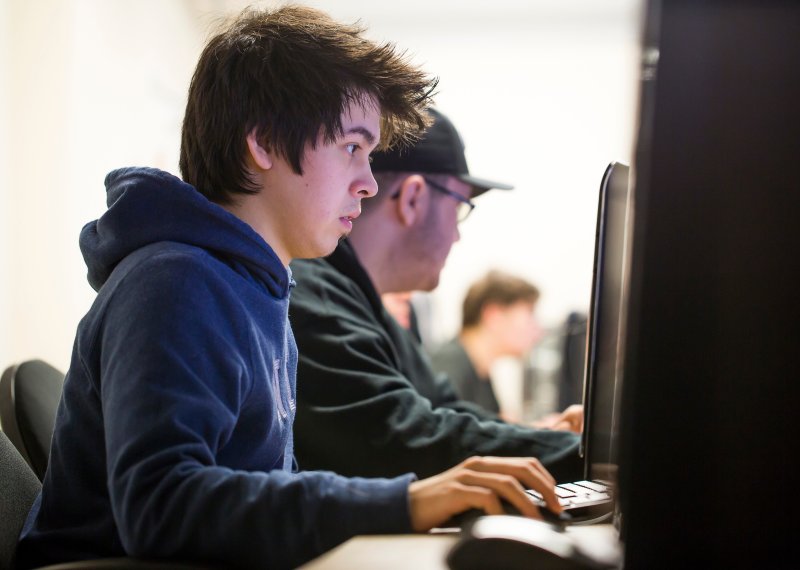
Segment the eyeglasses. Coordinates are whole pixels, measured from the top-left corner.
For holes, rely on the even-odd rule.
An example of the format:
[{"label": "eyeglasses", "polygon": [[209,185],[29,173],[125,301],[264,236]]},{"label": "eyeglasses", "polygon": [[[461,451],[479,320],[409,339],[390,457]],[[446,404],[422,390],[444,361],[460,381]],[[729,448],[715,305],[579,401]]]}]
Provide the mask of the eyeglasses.
[{"label": "eyeglasses", "polygon": [[467,219],[475,207],[475,205],[471,200],[427,178],[424,178],[427,184],[434,189],[455,199],[459,202],[457,213],[457,221],[460,223]]}]

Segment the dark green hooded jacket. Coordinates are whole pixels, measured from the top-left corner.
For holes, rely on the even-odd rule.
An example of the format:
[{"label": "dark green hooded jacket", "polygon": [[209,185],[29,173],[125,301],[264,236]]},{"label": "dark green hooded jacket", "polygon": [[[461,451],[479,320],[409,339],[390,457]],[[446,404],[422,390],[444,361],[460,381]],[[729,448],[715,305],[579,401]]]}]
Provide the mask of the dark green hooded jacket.
[{"label": "dark green hooded jacket", "polygon": [[583,465],[578,455],[579,437],[575,433],[532,429],[500,421],[497,416],[468,402],[458,400],[446,377],[436,376],[425,353],[413,337],[385,311],[380,298],[350,243],[345,240],[329,258],[295,261],[291,267],[297,284],[290,301],[290,320],[299,349],[295,435],[295,453],[301,469],[325,469],[352,476],[390,476],[413,472],[422,478],[437,474],[474,455],[536,456],[559,481],[574,481],[583,477]]}]

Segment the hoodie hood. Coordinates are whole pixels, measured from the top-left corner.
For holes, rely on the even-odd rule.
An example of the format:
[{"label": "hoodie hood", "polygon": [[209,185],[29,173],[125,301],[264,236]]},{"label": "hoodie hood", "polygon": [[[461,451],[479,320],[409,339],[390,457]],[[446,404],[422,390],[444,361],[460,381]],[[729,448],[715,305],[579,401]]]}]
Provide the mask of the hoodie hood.
[{"label": "hoodie hood", "polygon": [[116,170],[107,175],[105,180],[108,210],[99,219],[86,224],[80,234],[80,247],[88,269],[88,281],[95,290],[99,290],[108,279],[115,267],[126,257],[137,250],[156,242],[171,241],[199,247],[239,263],[264,284],[272,295],[278,297],[285,297],[292,283],[290,270],[284,266],[272,248],[247,224],[215,203],[211,202],[193,187],[174,176],[158,169],[133,167]]}]

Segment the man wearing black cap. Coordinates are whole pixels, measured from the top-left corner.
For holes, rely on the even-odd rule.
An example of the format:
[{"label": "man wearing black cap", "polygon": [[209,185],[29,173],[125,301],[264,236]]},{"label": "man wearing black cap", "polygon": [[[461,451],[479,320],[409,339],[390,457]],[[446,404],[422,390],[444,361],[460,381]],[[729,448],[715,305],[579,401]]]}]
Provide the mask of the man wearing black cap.
[{"label": "man wearing black cap", "polygon": [[420,477],[434,475],[473,455],[536,456],[558,481],[579,479],[583,473],[578,454],[579,436],[569,431],[539,430],[502,422],[495,415],[457,397],[446,379],[437,377],[418,343],[383,309],[380,294],[435,288],[452,244],[459,238],[458,224],[474,209],[473,198],[492,188],[511,189],[509,185],[473,177],[468,173],[463,144],[453,124],[442,114],[432,110],[434,122],[423,138],[413,148],[373,154],[372,170],[380,188],[377,196],[362,202],[363,210],[350,235],[328,259],[298,260],[291,265],[297,285],[291,297],[290,319],[299,349],[297,408],[294,437],[296,456],[302,469],[326,469],[353,476],[391,476],[412,471]]}]

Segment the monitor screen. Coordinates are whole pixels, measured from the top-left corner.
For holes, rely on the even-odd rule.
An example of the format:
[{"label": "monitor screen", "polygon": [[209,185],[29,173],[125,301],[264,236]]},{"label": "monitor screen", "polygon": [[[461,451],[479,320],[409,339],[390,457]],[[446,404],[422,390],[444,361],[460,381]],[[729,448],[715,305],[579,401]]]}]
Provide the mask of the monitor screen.
[{"label": "monitor screen", "polygon": [[629,166],[615,161],[606,168],[600,187],[591,296],[588,324],[583,403],[584,401],[585,425],[582,443],[587,479],[607,482],[614,486],[616,479],[618,425],[619,421],[619,399],[621,379],[620,355],[625,291],[626,263],[626,239],[629,216]]}]

